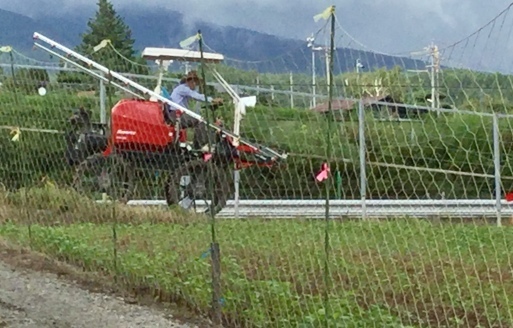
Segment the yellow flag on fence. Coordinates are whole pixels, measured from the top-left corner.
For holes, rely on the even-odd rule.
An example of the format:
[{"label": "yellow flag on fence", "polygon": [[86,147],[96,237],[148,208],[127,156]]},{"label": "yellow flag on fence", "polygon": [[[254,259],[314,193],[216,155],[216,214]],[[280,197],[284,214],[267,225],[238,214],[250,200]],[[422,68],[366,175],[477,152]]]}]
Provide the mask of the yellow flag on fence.
[{"label": "yellow flag on fence", "polygon": [[317,22],[321,19],[327,20],[334,12],[335,10],[335,6],[331,5],[333,6],[328,7],[326,10],[321,13],[316,15],[313,17],[315,22]]},{"label": "yellow flag on fence", "polygon": [[12,47],[8,46],[4,46],[0,47],[0,52],[7,53],[8,53],[12,51]]},{"label": "yellow flag on fence", "polygon": [[199,33],[195,34],[195,35],[188,38],[184,40],[179,43],[181,48],[187,48],[191,45],[196,41],[200,39],[200,35]]},{"label": "yellow flag on fence", "polygon": [[55,187],[55,183],[52,182],[47,176],[43,176],[41,180],[41,183],[46,187],[54,188]]},{"label": "yellow flag on fence", "polygon": [[21,132],[19,128],[16,128],[12,129],[12,130],[10,134],[14,136],[12,137],[11,141],[15,142],[19,141],[20,136]]},{"label": "yellow flag on fence", "polygon": [[109,39],[105,39],[103,40],[97,45],[93,48],[93,51],[96,52],[100,50],[106,46],[111,42]]}]

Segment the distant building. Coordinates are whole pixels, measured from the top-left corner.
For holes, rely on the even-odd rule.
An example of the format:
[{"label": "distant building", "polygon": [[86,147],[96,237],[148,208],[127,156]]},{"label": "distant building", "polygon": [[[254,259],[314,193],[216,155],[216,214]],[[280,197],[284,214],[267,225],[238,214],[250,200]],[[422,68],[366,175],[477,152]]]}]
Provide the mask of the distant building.
[{"label": "distant building", "polygon": [[[418,109],[412,108],[404,104],[397,103],[390,95],[382,95],[384,96],[372,97],[366,97],[362,98],[364,106],[369,108],[373,111],[375,118],[386,119],[410,119],[418,116],[422,112],[427,112],[427,109]],[[334,116],[338,119],[340,119],[350,113],[350,112],[358,110],[358,100],[346,99],[333,99],[331,110],[338,113]],[[311,110],[321,113],[327,114],[329,105],[327,101],[316,106]],[[381,104],[380,102],[385,103],[389,104]]]}]

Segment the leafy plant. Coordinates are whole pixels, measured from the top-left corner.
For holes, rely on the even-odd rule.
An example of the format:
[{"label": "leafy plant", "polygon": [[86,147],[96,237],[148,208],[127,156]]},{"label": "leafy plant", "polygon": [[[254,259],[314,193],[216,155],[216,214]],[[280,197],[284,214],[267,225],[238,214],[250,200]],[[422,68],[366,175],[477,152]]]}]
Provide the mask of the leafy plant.
[{"label": "leafy plant", "polygon": [[[428,327],[453,326],[458,322],[464,326],[487,326],[491,321],[510,327],[510,308],[504,305],[513,302],[513,291],[506,278],[511,270],[510,250],[513,246],[513,230],[468,224],[450,224],[436,225],[426,221],[399,219],[387,222],[333,222],[329,231],[331,243],[328,277],[324,268],[324,223],[317,221],[270,221],[254,219],[247,221],[218,221],[215,232],[221,249],[221,305],[227,326],[262,327],[320,327],[327,321],[332,327],[359,327],[377,325],[381,327]],[[10,220],[0,226],[0,236],[17,242],[89,270],[117,276],[118,280],[132,290],[164,300],[179,301],[204,314],[209,312],[212,299],[210,244],[211,227],[208,221],[190,217],[184,222],[172,218],[178,213],[116,208],[117,216],[113,222],[112,209],[78,198],[73,205],[68,191],[41,189],[28,194],[33,199],[27,203],[18,202],[21,196],[16,193],[1,198],[0,208],[8,208],[5,215],[10,215]],[[48,202],[45,192],[54,199],[46,216],[37,215],[38,202]],[[30,215],[30,220],[19,218],[22,206]],[[62,213],[62,205],[68,204],[69,212]],[[330,299],[326,308],[325,298],[326,292]],[[113,239],[113,228],[118,236]]]}]

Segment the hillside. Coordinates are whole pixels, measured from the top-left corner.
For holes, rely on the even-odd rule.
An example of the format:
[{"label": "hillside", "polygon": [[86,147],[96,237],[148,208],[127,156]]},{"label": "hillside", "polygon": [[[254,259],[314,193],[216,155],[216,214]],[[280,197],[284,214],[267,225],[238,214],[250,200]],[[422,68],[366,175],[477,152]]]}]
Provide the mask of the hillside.
[{"label": "hillside", "polygon": [[[278,37],[241,28],[216,25],[205,23],[198,23],[194,28],[188,27],[184,23],[182,15],[178,12],[144,8],[133,8],[129,10],[120,10],[120,14],[132,29],[138,51],[147,46],[168,47],[178,47],[178,42],[190,35],[196,30],[201,29],[207,43],[211,48],[223,53],[227,57],[247,61],[259,61],[264,63],[247,65],[246,69],[256,69],[266,72],[311,72],[311,59],[309,50],[304,40],[284,39]],[[0,34],[0,44],[9,44],[31,57],[48,60],[48,55],[38,51],[32,51],[32,35],[34,31],[45,33],[50,37],[69,46],[74,46],[80,42],[80,36],[87,28],[87,21],[91,13],[73,13],[64,17],[49,15],[32,18],[6,11],[0,9],[0,29],[9,32]],[[336,69],[344,71],[354,70],[354,64],[357,58],[361,58],[368,68],[379,67],[385,67],[390,68],[397,65],[410,69],[424,68],[424,63],[419,61],[406,58],[398,58],[345,48],[337,49],[336,62]],[[284,54],[288,54],[285,58],[275,59]],[[325,68],[319,65],[319,73]]]},{"label": "hillside", "polygon": [[32,34],[36,31],[50,35],[54,38],[61,40],[64,43],[70,43],[76,40],[67,28],[63,28],[62,22],[56,21],[52,21],[36,20],[29,17],[0,9],[0,32],[0,45],[10,45],[27,55],[33,57],[38,54],[32,50],[33,46]]}]

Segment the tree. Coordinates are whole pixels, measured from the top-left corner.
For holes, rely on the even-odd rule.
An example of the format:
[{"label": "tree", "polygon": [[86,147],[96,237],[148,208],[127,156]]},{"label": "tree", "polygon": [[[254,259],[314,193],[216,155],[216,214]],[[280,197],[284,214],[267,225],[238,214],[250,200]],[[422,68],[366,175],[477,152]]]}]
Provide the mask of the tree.
[{"label": "tree", "polygon": [[[89,20],[87,33],[82,34],[82,43],[74,49],[79,53],[84,55],[116,72],[143,74],[145,75],[149,73],[149,69],[144,60],[136,55],[134,48],[135,40],[131,37],[132,33],[130,29],[116,12],[109,0],[98,0],[98,9],[94,17]],[[58,77],[58,82],[77,83],[95,83],[89,78],[85,78],[84,73],[78,73],[62,72]],[[110,44],[103,48],[95,52],[94,48],[104,40],[110,40]]]}]

